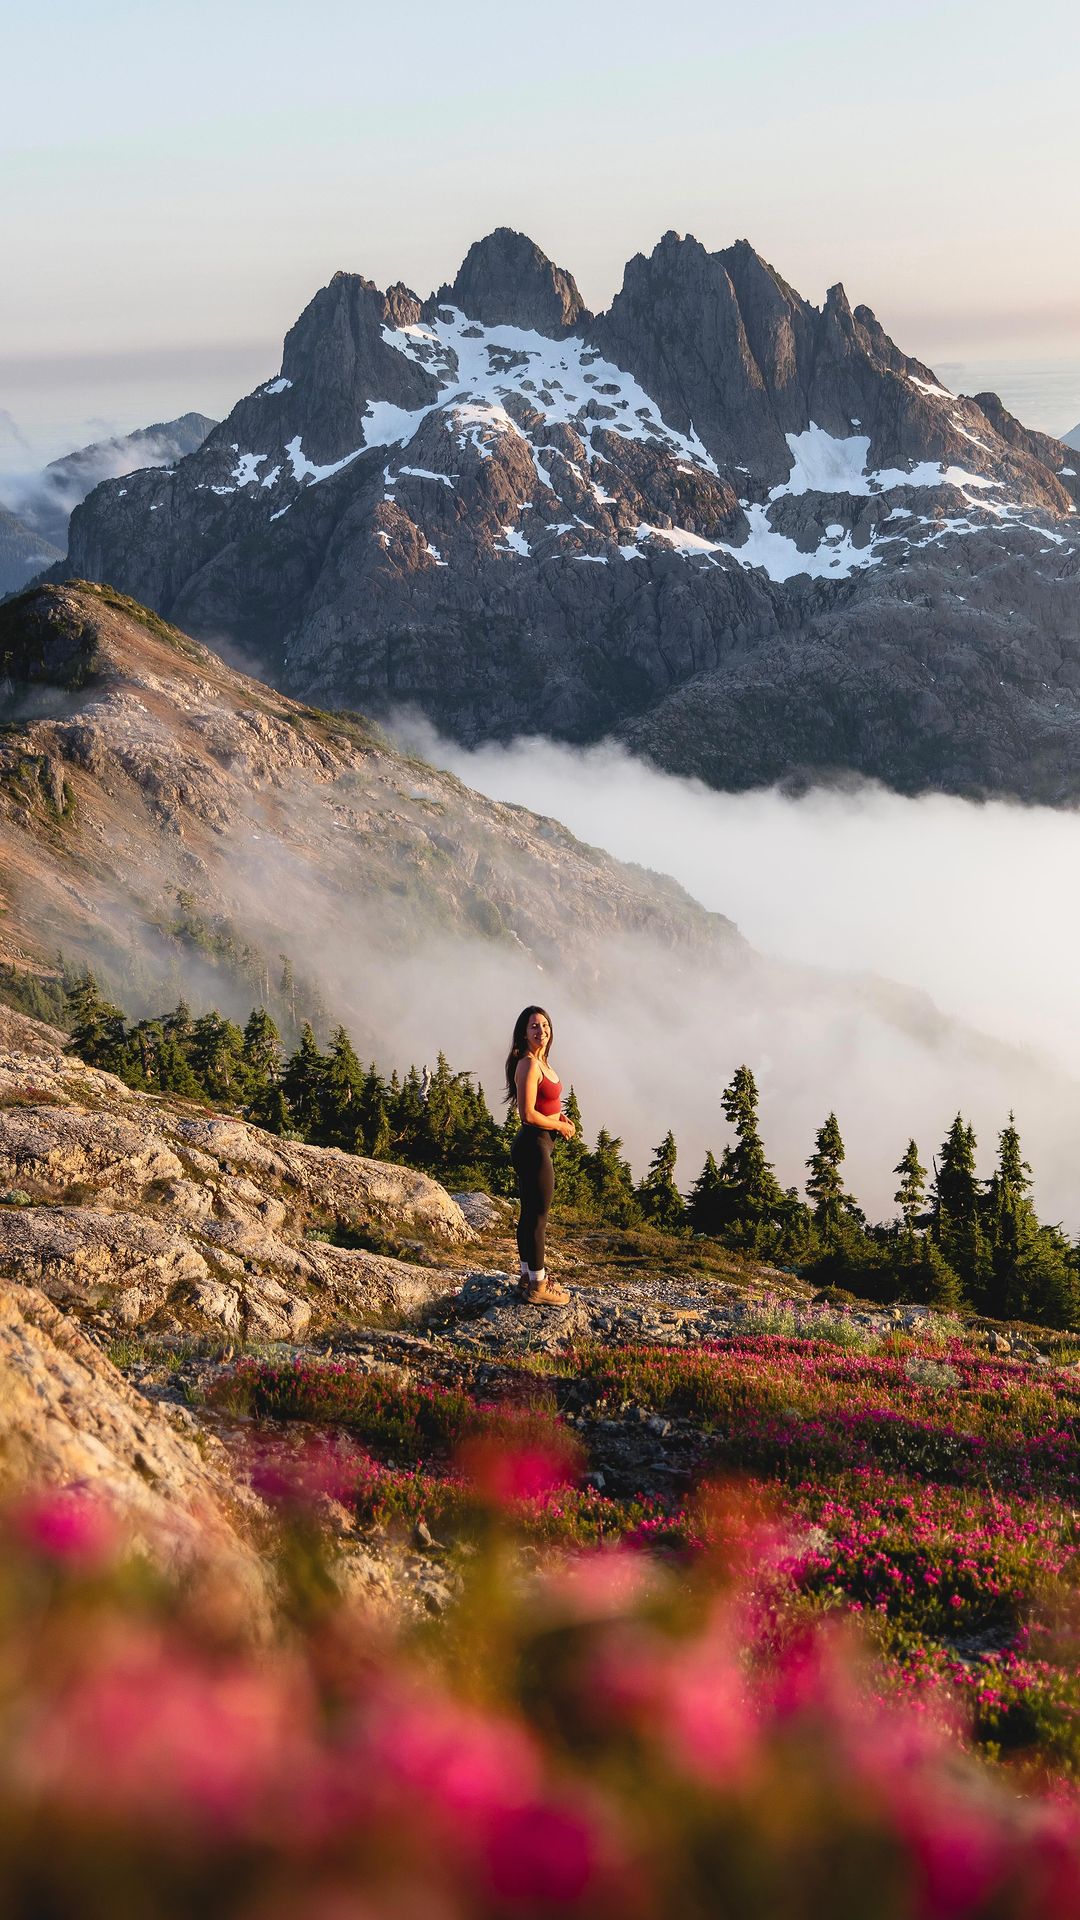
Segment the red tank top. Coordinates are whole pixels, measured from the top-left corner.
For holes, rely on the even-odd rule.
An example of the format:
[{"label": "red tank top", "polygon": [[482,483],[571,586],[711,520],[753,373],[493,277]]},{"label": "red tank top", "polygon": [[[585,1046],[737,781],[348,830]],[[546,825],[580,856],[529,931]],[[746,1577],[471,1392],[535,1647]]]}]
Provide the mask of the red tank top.
[{"label": "red tank top", "polygon": [[560,1111],[562,1088],[561,1083],[558,1079],[550,1080],[542,1077],[538,1084],[534,1101],[536,1111],[546,1118],[555,1117]]}]

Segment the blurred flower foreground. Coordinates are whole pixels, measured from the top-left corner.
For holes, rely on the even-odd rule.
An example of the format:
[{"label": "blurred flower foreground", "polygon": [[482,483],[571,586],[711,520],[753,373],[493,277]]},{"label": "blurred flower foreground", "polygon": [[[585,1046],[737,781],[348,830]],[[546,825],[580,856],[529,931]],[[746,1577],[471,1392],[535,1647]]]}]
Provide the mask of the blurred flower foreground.
[{"label": "blurred flower foreground", "polygon": [[647,1522],[612,1544],[569,1546],[537,1523],[565,1510],[582,1465],[560,1424],[535,1414],[474,1430],[453,1456],[455,1552],[465,1571],[453,1607],[436,1621],[397,1626],[342,1596],[318,1520],[318,1503],[351,1491],[349,1457],[303,1453],[264,1461],[256,1475],[273,1504],[263,1545],[272,1573],[274,1605],[260,1616],[211,1549],[171,1572],[125,1538],[120,1519],[78,1489],[39,1491],[8,1500],[0,1522],[0,1915],[107,1920],[196,1915],[207,1920],[458,1920],[458,1916],[752,1916],[756,1919],[1052,1920],[1080,1912],[1080,1815],[1063,1779],[1019,1780],[971,1752],[954,1689],[904,1685],[860,1639],[850,1613],[790,1603],[792,1584],[815,1554],[752,1495],[711,1486],[691,1504],[678,1544],[659,1551]]}]

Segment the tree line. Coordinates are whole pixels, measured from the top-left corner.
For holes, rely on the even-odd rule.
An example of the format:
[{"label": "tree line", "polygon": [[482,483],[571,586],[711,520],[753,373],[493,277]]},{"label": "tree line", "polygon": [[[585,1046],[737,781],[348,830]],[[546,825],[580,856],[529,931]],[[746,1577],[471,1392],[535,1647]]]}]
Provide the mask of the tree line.
[{"label": "tree line", "polygon": [[[807,1166],[804,1195],[780,1185],[760,1134],[758,1089],[749,1066],[737,1069],[720,1102],[733,1139],[717,1156],[710,1150],[688,1194],[676,1184],[677,1146],[671,1130],[658,1143],[644,1177],[636,1183],[618,1137],[602,1127],[590,1148],[573,1087],[566,1107],[577,1131],[573,1141],[555,1141],[558,1205],[579,1217],[618,1228],[654,1227],[672,1234],[697,1234],[873,1299],[913,1299],[1065,1327],[1080,1327],[1080,1252],[1056,1226],[1039,1222],[1031,1197],[1032,1179],[1012,1114],[999,1134],[996,1167],[988,1181],[976,1175],[974,1130],[958,1113],[928,1172],[912,1138],[895,1167],[897,1218],[871,1225],[844,1181],[845,1147],[835,1113],[818,1128]],[[515,1109],[496,1120],[474,1075],[452,1069],[442,1052],[431,1070],[413,1065],[403,1075],[362,1064],[343,1025],[333,1029],[324,1051],[308,1021],[290,1053],[271,1014],[257,1007],[242,1027],[212,1010],[195,1017],[183,1000],[168,1013],[132,1022],[101,994],[91,972],[47,980],[6,970],[0,981],[3,997],[70,1030],[69,1050],[136,1088],[225,1106],[280,1136],[416,1166],[452,1186],[513,1194],[515,1183],[509,1152],[519,1123]]]}]

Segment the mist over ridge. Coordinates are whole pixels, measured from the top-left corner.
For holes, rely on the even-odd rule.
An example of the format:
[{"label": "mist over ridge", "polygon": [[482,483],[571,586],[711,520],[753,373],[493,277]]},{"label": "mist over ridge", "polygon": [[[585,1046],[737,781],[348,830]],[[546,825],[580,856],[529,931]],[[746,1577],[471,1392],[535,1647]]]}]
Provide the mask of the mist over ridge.
[{"label": "mist over ridge", "polygon": [[[583,840],[676,879],[702,906],[727,913],[766,964],[770,988],[754,1011],[725,989],[717,1006],[697,1011],[708,1038],[695,1050],[693,1010],[659,1002],[658,1026],[686,1042],[686,1062],[705,1057],[738,1065],[740,1043],[757,1049],[756,1066],[785,1181],[798,1178],[795,1116],[806,1134],[835,1105],[847,1141],[852,1182],[865,1200],[888,1211],[886,1144],[906,1111],[924,1154],[935,1150],[957,1107],[975,1119],[981,1170],[989,1171],[997,1132],[1014,1105],[1045,1204],[1071,1222],[1080,1214],[1080,1186],[1070,1169],[1080,1127],[1080,1041],[1073,960],[1080,931],[1080,905],[1068,880],[1080,861],[1080,813],[1000,801],[972,802],[941,794],[906,798],[870,782],[813,788],[796,798],[773,788],[728,795],[653,767],[614,742],[578,749],[537,737],[467,749],[441,738],[416,714],[399,714],[392,730],[399,741],[493,798],[554,813]],[[958,1025],[988,1041],[980,1066],[964,1062],[955,1048]],[[825,1004],[838,975],[850,982],[847,1020]],[[927,1019],[903,1045],[903,1020],[921,1000]],[[682,1103],[695,1117],[705,1104],[688,1088]],[[811,978],[818,979],[819,1002],[798,999]],[[884,1014],[905,1004],[899,1032]]]},{"label": "mist over ridge", "polygon": [[[590,1141],[602,1125],[621,1138],[638,1174],[669,1127],[679,1143],[678,1181],[689,1188],[708,1149],[727,1142],[719,1094],[742,1060],[759,1076],[764,1137],[783,1184],[801,1186],[815,1131],[834,1108],[847,1141],[849,1185],[873,1217],[891,1217],[895,1166],[913,1133],[928,1163],[959,1107],[976,1126],[985,1173],[1007,1113],[1015,1109],[1042,1216],[1080,1225],[1075,1146],[1080,1120],[1080,1077],[1048,1028],[973,1020],[971,994],[936,1006],[926,965],[899,984],[899,906],[876,948],[823,936],[866,887],[825,834],[779,857],[792,818],[813,824],[815,809],[752,792],[737,801],[665,777],[605,748],[583,756],[541,741],[513,748],[525,804],[483,797],[492,764],[412,733],[450,772],[400,754],[366,721],[299,706],[110,590],[77,584],[40,588],[4,609],[5,643],[19,709],[0,741],[0,854],[6,899],[0,953],[93,964],[130,1016],[160,1013],[181,997],[241,1020],[260,1002],[282,1011],[281,972],[286,959],[303,985],[289,1018],[311,1017],[323,1038],[341,1020],[363,1056],[388,1072],[446,1054],[454,1069],[474,1072],[497,1108],[510,1028],[521,1005],[540,1000],[555,1016],[557,1068],[576,1087]],[[884,900],[905,904],[927,890],[926,862],[912,838],[894,830],[895,858],[884,866]],[[1017,881],[995,872],[982,925],[1021,929],[1033,861]],[[949,840],[934,873],[954,896],[961,855]],[[615,805],[621,838],[582,802],[592,790]],[[764,810],[765,831],[750,843],[730,807]],[[713,910],[664,873],[678,847],[684,877]],[[590,844],[607,837],[638,864],[626,865]],[[860,814],[860,795],[813,802]],[[51,683],[27,681],[37,660]],[[767,922],[761,901],[789,917]],[[714,856],[742,849],[724,871]]]}]

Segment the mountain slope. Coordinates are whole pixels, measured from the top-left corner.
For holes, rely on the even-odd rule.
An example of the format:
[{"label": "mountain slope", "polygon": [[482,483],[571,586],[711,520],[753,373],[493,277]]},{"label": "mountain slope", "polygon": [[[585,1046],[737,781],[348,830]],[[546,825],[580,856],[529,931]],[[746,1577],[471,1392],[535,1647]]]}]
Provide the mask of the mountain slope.
[{"label": "mountain slope", "polygon": [[134,938],[150,940],[162,971],[171,952],[211,962],[209,923],[232,930],[235,980],[223,969],[222,986],[250,996],[286,938],[308,945],[307,902],[322,909],[324,959],[347,972],[356,953],[356,919],[382,965],[426,940],[469,939],[542,964],[567,945],[573,967],[588,972],[597,942],[616,933],[640,933],[674,950],[738,951],[743,945],[729,922],[698,907],[671,881],[621,864],[579,843],[553,820],[484,800],[450,776],[399,755],[362,719],[306,709],[227,667],[219,657],[111,590],[76,584],[35,589],[0,609],[0,665],[23,717],[0,729],[0,854],[8,943],[30,953],[94,957],[122,969]]},{"label": "mountain slope", "polygon": [[553,1013],[560,1059],[585,1100],[588,1130],[613,1124],[639,1168],[669,1124],[677,1128],[687,1184],[720,1134],[719,1093],[741,1059],[761,1067],[768,1135],[785,1182],[797,1176],[829,1102],[857,1129],[848,1150],[853,1181],[866,1203],[886,1213],[895,1182],[889,1172],[907,1138],[940,1139],[961,1098],[986,1142],[1015,1106],[1050,1217],[1073,1217],[1080,1091],[1056,1065],[996,1043],[943,1016],[924,995],[886,981],[778,963],[754,952],[723,915],[707,913],[670,880],[586,847],[558,823],[560,777],[538,775],[535,813],[483,799],[452,776],[393,751],[367,721],[308,709],[227,667],[219,657],[111,590],[85,585],[39,588],[0,608],[0,674],[13,684],[16,716],[0,727],[0,957],[20,966],[89,961],[131,1015],[165,1010],[182,995],[243,1021],[254,1004],[269,1005],[287,1032],[309,1014],[323,1036],[342,1019],[362,1056],[389,1070],[446,1053],[454,1067],[476,1071],[495,1104],[510,1024],[520,1006],[541,1000]]},{"label": "mountain slope", "polygon": [[[49,463],[35,479],[21,484],[17,511],[27,525],[62,554],[66,551],[69,514],[95,486],[107,479],[120,479],[137,469],[163,468],[196,451],[216,422],[196,411],[175,419],[89,444]],[[28,573],[17,584],[24,584]]]},{"label": "mountain slope", "polygon": [[[317,294],[285,339],[281,373],[246,398],[176,470],[103,485],[72,516],[71,562],[85,577],[111,581],[196,632],[232,635],[296,695],[378,711],[411,702],[465,740],[543,729],[579,741],[621,731],[685,771],[736,786],[788,772],[858,769],[901,783],[1059,799],[1074,792],[1078,482],[1066,447],[1020,426],[994,396],[956,397],[890,340],[873,314],[834,287],[819,312],[743,242],[715,253],[673,233],[631,263],[609,312],[590,317],[571,277],[523,236],[502,228],[471,248],[455,280],[428,299],[342,272]],[[720,715],[741,688],[778,683],[792,713],[808,658],[827,707],[843,689],[851,635],[858,639],[860,694],[839,728],[772,726],[776,703],[745,747],[727,739]],[[1024,693],[1007,709],[963,699],[938,727],[924,723],[927,663],[937,653],[987,665],[991,690],[1005,658],[1064,721],[1045,724]],[[954,605],[956,571],[996,580],[977,630]],[[1032,657],[1017,650],[1014,613],[1043,636]],[[694,725],[673,728],[671,713],[691,708]]]},{"label": "mountain slope", "polygon": [[62,558],[64,548],[51,543],[34,530],[28,523],[0,505],[0,596],[17,591],[39,572]]}]

